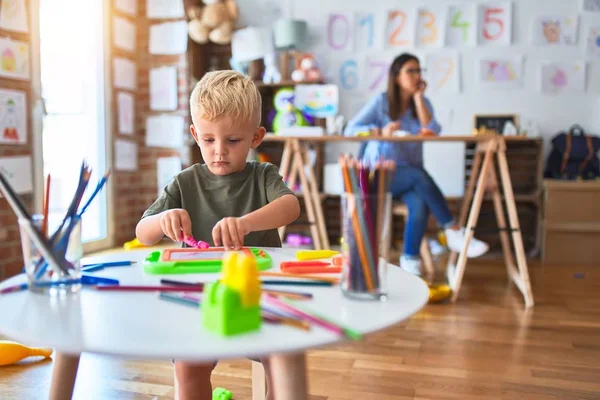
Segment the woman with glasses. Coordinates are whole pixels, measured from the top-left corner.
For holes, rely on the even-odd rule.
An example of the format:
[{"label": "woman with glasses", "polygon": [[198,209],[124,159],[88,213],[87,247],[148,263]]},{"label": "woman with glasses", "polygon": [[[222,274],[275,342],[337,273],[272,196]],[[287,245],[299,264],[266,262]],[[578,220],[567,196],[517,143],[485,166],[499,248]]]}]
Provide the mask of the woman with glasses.
[{"label": "woman with glasses", "polygon": [[[419,251],[421,241],[425,233],[430,211],[434,216],[438,223],[444,230],[449,248],[453,251],[460,252],[465,239],[464,230],[458,226],[447,205],[446,201],[437,185],[423,167],[422,142],[395,142],[374,140],[362,143],[359,155],[362,161],[372,165],[382,157],[396,162],[396,168],[391,187],[393,198],[404,201],[409,211],[404,234],[404,249],[399,261],[402,268],[406,271],[417,275],[421,274]],[[421,136],[434,136],[440,133],[441,127],[435,119],[433,107],[430,102],[424,95],[427,85],[421,75],[422,71],[418,58],[413,55],[405,53],[395,58],[389,69],[387,92],[376,95],[349,121],[343,135],[350,136],[366,132],[372,136],[414,135]],[[467,254],[470,257],[479,257],[488,250],[488,244],[474,238],[470,242]]]}]

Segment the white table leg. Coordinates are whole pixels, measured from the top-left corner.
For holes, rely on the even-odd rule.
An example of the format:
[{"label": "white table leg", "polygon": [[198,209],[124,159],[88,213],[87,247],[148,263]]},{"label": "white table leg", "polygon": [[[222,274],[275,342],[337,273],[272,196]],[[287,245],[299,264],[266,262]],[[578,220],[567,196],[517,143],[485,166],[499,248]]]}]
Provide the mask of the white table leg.
[{"label": "white table leg", "polygon": [[49,400],[69,400],[72,398],[80,358],[80,355],[72,355],[60,353],[56,353],[54,363],[53,373]]},{"label": "white table leg", "polygon": [[306,358],[305,353],[292,353],[288,354],[277,354],[270,356],[271,373],[273,377],[273,390],[274,398],[278,400],[306,400],[308,397],[308,393],[306,371]]}]

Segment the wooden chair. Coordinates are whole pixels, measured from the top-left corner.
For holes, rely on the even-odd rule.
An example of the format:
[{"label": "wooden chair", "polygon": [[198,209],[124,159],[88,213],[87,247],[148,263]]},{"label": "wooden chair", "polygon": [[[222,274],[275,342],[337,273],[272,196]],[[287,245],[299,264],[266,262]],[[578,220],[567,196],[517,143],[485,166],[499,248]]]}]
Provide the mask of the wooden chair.
[{"label": "wooden chair", "polygon": [[[422,260],[425,274],[426,276],[430,277],[434,275],[434,269],[433,260],[429,245],[426,237],[423,237],[420,247],[420,256]],[[408,216],[408,208],[405,204],[398,202],[394,202],[392,206],[392,216],[400,216],[404,218],[405,224]]]}]

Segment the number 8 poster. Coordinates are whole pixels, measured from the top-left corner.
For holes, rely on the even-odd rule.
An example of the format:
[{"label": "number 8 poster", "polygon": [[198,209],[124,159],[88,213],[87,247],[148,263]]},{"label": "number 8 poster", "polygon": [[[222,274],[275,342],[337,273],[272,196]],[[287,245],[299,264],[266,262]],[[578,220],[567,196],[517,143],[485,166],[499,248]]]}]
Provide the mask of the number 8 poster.
[{"label": "number 8 poster", "polygon": [[479,19],[478,28],[479,44],[483,46],[490,45],[510,45],[512,39],[511,35],[512,29],[512,6],[511,2],[495,2],[489,3],[481,4],[479,8]]}]

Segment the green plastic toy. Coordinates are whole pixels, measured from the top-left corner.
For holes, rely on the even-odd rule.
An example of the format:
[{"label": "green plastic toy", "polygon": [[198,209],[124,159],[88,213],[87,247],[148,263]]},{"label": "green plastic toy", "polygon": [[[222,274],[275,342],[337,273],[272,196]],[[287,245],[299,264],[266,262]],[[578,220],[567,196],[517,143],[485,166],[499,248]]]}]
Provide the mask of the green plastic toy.
[{"label": "green plastic toy", "polygon": [[232,253],[223,258],[223,280],[205,285],[201,309],[204,327],[209,331],[226,336],[234,335],[258,330],[261,325],[260,295],[261,291],[255,259],[244,254]]},{"label": "green plastic toy", "polygon": [[[143,263],[144,271],[149,274],[177,274],[200,273],[213,273],[222,271],[222,260],[226,253],[225,249],[221,247],[213,247],[208,249],[185,248],[171,249],[166,249],[152,252],[148,255]],[[271,268],[272,264],[272,260],[269,254],[265,251],[261,249],[250,247],[246,247],[239,251],[255,259],[258,270],[265,270]]]},{"label": "green plastic toy", "polygon": [[213,390],[212,399],[213,400],[231,400],[232,398],[232,392],[224,388],[218,387]]}]

